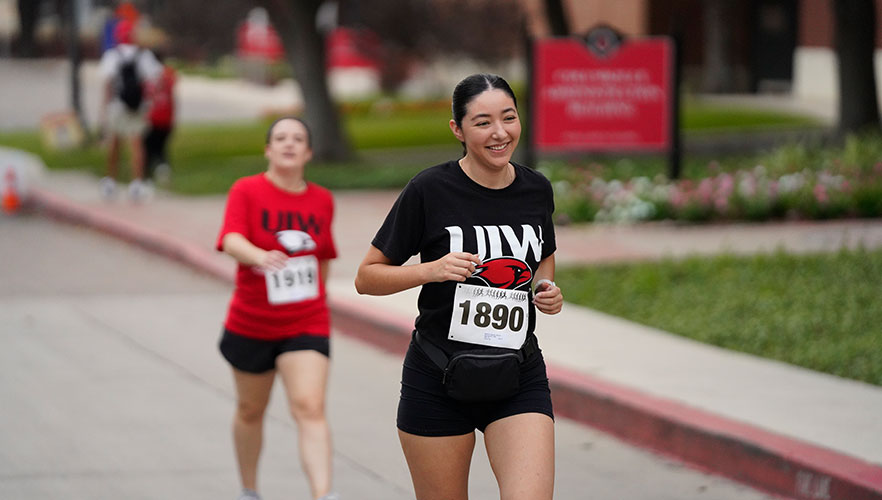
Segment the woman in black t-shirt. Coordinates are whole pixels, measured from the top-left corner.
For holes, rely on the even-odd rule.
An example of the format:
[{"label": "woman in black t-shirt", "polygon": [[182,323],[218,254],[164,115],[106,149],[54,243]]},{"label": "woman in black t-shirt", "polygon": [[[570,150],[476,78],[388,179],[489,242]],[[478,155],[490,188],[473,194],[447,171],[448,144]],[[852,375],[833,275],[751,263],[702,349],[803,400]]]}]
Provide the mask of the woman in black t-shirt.
[{"label": "woman in black t-shirt", "polygon": [[[554,480],[554,441],[553,414],[544,361],[534,333],[536,309],[547,314],[559,313],[563,299],[553,280],[555,239],[552,215],[554,208],[551,184],[538,172],[511,162],[521,131],[515,96],[507,82],[496,75],[478,74],[463,79],[454,90],[451,130],[464,146],[464,157],[423,170],[409,182],[390,211],[359,268],[355,283],[358,293],[384,296],[421,285],[414,337],[404,361],[397,427],[418,500],[452,500],[468,498],[468,473],[476,439],[475,429],[482,431],[501,497],[507,500],[551,500]],[[420,254],[420,264],[403,265],[411,256]]]}]

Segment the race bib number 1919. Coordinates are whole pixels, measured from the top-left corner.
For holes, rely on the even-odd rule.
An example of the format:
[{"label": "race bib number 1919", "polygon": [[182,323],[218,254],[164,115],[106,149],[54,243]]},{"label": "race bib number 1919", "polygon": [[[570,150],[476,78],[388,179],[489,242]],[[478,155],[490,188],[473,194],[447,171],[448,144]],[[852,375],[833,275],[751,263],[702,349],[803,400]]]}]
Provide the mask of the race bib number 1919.
[{"label": "race bib number 1919", "polygon": [[519,349],[525,341],[528,327],[529,297],[528,292],[462,284],[457,284],[448,338],[453,340],[489,346]]},{"label": "race bib number 1919", "polygon": [[274,272],[265,273],[268,300],[270,304],[283,304],[308,300],[316,298],[319,293],[319,278],[318,261],[316,257],[312,255],[289,258],[285,268]]}]

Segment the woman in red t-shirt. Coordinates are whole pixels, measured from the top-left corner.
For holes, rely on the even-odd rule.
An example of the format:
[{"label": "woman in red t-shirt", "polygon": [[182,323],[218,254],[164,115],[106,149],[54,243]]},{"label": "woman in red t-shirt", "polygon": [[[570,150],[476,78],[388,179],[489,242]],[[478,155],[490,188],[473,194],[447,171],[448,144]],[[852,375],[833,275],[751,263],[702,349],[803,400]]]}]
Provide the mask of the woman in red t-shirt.
[{"label": "woman in red t-shirt", "polygon": [[313,498],[331,498],[331,439],[324,408],[328,375],[330,324],[325,292],[325,286],[330,260],[337,256],[331,229],[334,207],[329,190],[304,180],[305,165],[312,157],[309,130],[304,122],[291,116],[275,121],[269,128],[265,150],[268,165],[267,172],[238,179],[230,189],[222,228],[217,241],[217,248],[235,258],[238,263],[235,288],[229,307],[219,348],[232,367],[237,395],[237,405],[233,426],[235,446],[243,489],[240,499],[259,499],[256,489],[257,464],[261,448],[263,420],[276,374],[280,375],[298,431],[302,465],[310,483]]}]

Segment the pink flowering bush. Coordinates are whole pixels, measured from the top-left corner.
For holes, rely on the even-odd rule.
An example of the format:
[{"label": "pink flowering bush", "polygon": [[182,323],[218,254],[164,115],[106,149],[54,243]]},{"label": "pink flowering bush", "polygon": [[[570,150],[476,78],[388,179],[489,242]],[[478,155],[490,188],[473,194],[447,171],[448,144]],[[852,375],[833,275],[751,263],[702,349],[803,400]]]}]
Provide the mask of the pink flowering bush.
[{"label": "pink flowering bush", "polygon": [[[604,166],[595,163],[585,167],[552,168],[547,166],[540,169],[552,180],[559,222],[579,222],[622,223],[669,219],[689,222],[786,219],[823,219],[847,217],[882,217],[882,141],[869,141],[880,146],[873,150],[857,140],[847,144],[837,155],[812,154],[802,147],[784,148],[768,156],[771,168],[759,164],[752,168],[724,171],[714,161],[707,166],[707,176],[699,179],[670,180],[663,175],[633,177],[626,180],[607,179],[608,171]],[[871,167],[862,167],[868,157],[879,158]],[[800,163],[813,164],[816,168],[800,167]]]}]

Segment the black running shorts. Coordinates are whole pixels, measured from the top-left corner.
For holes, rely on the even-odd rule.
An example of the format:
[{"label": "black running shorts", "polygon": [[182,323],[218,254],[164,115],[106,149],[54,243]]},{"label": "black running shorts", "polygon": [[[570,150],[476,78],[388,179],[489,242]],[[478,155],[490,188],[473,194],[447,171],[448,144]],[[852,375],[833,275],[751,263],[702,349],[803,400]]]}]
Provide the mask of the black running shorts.
[{"label": "black running shorts", "polygon": [[454,400],[447,395],[442,384],[442,372],[412,339],[405,357],[402,372],[401,393],[398,409],[397,426],[401,431],[422,436],[450,436],[467,434],[477,429],[483,432],[490,423],[509,416],[524,413],[542,413],[554,419],[545,363],[541,351],[537,351],[521,364],[520,391],[511,398],[499,401],[473,403]]},{"label": "black running shorts", "polygon": [[242,371],[253,373],[261,373],[275,369],[275,359],[284,352],[304,350],[314,350],[329,357],[330,353],[329,337],[324,336],[304,334],[277,340],[261,340],[237,334],[224,328],[219,344],[219,348],[225,359],[235,368]]}]

